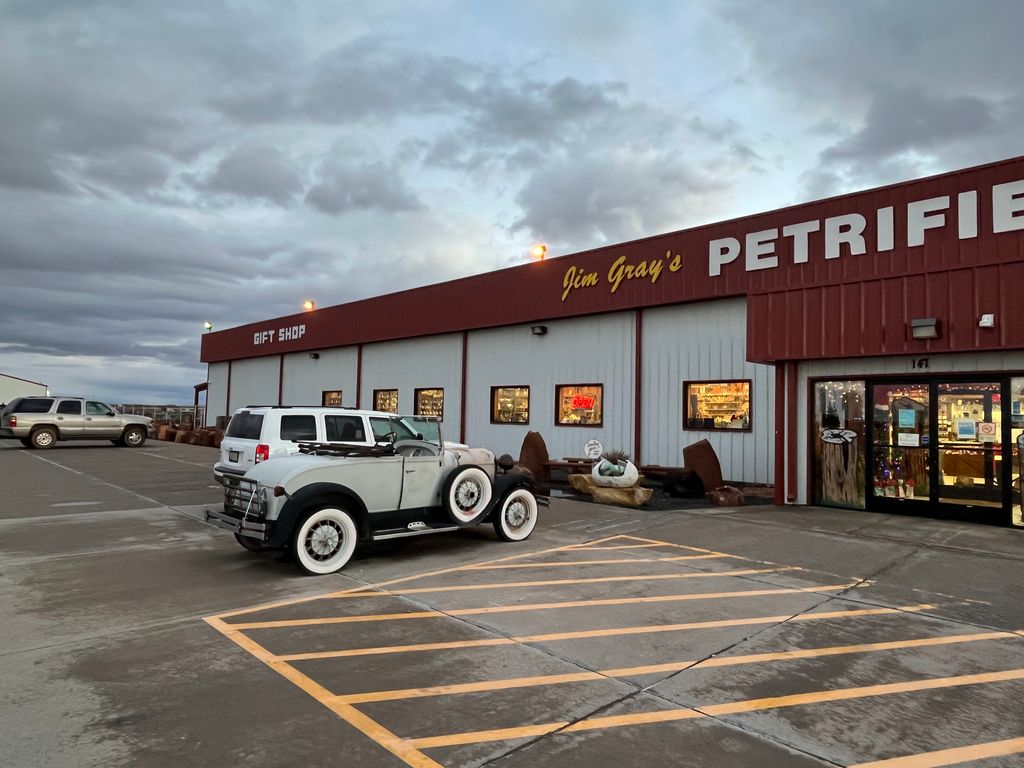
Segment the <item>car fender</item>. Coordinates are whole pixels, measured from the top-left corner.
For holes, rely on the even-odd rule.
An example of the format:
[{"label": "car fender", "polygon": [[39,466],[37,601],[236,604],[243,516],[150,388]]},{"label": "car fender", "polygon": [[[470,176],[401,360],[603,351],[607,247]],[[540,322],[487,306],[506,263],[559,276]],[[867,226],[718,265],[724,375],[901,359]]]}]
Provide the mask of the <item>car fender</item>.
[{"label": "car fender", "polygon": [[288,501],[282,507],[274,526],[269,545],[273,547],[284,546],[289,540],[293,530],[302,513],[310,507],[333,502],[341,502],[354,515],[361,539],[369,537],[369,525],[366,507],[358,495],[351,489],[341,484],[326,482],[317,482],[302,487],[289,497]]},{"label": "car fender", "polygon": [[491,519],[500,508],[502,502],[507,493],[516,488],[523,487],[538,495],[538,485],[532,476],[521,472],[509,472],[496,475],[493,484],[493,495],[491,508],[484,519]]}]

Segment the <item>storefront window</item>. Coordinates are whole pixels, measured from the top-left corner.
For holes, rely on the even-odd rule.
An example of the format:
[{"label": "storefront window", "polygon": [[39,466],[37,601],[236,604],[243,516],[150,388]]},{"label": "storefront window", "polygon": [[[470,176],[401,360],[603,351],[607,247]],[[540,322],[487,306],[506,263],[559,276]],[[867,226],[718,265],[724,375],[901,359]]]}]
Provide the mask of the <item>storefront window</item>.
[{"label": "storefront window", "polygon": [[704,382],[684,382],[683,390],[684,429],[702,430],[723,429],[749,430],[751,422],[751,380],[734,381]]},{"label": "storefront window", "polygon": [[339,390],[322,391],[322,406],[327,407],[341,407],[343,400],[343,392]]},{"label": "storefront window", "polygon": [[555,398],[556,402],[556,425],[585,426],[601,426],[603,422],[603,384],[590,384],[588,385],[560,385],[556,386]]},{"label": "storefront window", "polygon": [[865,509],[865,457],[866,453],[865,430],[865,381],[825,381],[814,384],[814,418],[812,440],[814,455],[814,484],[815,504],[860,509]]},{"label": "storefront window", "polygon": [[398,389],[382,389],[374,390],[373,394],[374,410],[393,413],[398,413]]},{"label": "storefront window", "polygon": [[491,387],[491,423],[529,424],[529,386],[524,386]]},{"label": "storefront window", "polygon": [[1013,378],[1010,383],[1010,405],[1009,409],[1010,419],[1012,468],[1011,473],[1011,518],[1013,525],[1024,526],[1024,509],[1022,509],[1022,497],[1024,497],[1024,434],[1024,378]]},{"label": "storefront window", "polygon": [[431,416],[443,421],[444,399],[444,390],[440,388],[432,388],[428,389],[418,389],[414,390],[414,415],[421,416]]}]

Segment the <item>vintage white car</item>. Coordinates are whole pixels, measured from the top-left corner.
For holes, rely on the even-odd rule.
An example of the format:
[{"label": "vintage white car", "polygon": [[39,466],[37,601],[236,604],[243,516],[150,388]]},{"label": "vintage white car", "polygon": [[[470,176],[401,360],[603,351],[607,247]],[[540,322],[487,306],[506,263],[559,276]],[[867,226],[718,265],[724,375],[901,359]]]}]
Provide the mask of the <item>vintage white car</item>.
[{"label": "vintage white car", "polygon": [[[247,550],[289,549],[299,570],[314,576],[338,571],[350,560],[358,541],[379,540],[456,530],[491,520],[498,536],[504,541],[521,541],[531,534],[537,522],[539,507],[549,504],[546,496],[539,494],[531,474],[515,471],[512,459],[506,455],[497,460],[490,450],[441,441],[439,421],[424,417],[394,416],[396,428],[383,443],[368,447],[329,443],[303,443],[300,454],[263,461],[226,484],[223,510],[206,509],[206,521],[234,532],[237,541]],[[395,439],[412,432],[418,439]]]}]

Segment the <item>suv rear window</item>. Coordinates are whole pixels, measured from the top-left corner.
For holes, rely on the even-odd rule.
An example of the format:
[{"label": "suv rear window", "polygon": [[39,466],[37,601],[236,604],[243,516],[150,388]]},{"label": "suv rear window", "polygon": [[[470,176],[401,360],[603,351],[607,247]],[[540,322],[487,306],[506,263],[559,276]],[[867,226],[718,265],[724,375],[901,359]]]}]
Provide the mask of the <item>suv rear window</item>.
[{"label": "suv rear window", "polygon": [[315,415],[282,415],[281,419],[280,434],[280,439],[285,440],[309,440],[313,441],[317,440]]},{"label": "suv rear window", "polygon": [[8,412],[23,413],[48,413],[54,402],[52,398],[26,398],[14,402]]},{"label": "suv rear window", "polygon": [[242,411],[233,415],[224,436],[245,439],[259,440],[261,435],[263,421],[264,415],[247,411]]}]

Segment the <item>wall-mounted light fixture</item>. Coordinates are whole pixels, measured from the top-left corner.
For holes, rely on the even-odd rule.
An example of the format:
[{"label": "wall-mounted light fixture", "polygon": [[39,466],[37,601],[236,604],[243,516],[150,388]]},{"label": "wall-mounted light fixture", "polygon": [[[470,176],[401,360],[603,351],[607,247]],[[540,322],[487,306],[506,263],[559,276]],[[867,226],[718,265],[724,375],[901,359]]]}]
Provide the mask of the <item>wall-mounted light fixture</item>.
[{"label": "wall-mounted light fixture", "polygon": [[913,339],[922,340],[939,339],[939,320],[936,318],[920,318],[911,320],[911,335]]},{"label": "wall-mounted light fixture", "polygon": [[531,326],[531,331],[532,335],[537,336],[541,336],[546,335],[547,331],[547,326],[541,325]]},{"label": "wall-mounted light fixture", "polygon": [[309,354],[309,358],[315,360],[319,359],[320,355],[318,352],[310,352]]},{"label": "wall-mounted light fixture", "polygon": [[209,332],[213,330],[213,325],[211,322],[207,321],[208,322],[204,322],[203,326],[205,330],[205,331]]},{"label": "wall-mounted light fixture", "polygon": [[530,252],[532,258],[537,261],[544,260],[547,254],[548,248],[546,244],[537,244],[531,247]]},{"label": "wall-mounted light fixture", "polygon": [[995,313],[985,313],[980,316],[978,326],[982,328],[993,328],[995,325]]},{"label": "wall-mounted light fixture", "polygon": [[308,299],[303,302],[303,309],[308,312],[314,311],[316,307],[316,300]]}]

